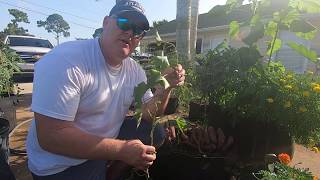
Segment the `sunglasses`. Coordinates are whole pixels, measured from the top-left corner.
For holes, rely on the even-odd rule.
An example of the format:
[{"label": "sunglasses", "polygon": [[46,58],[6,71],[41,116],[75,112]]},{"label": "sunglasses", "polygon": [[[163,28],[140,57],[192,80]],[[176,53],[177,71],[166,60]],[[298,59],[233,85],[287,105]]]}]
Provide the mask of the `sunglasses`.
[{"label": "sunglasses", "polygon": [[132,30],[133,32],[133,36],[136,38],[141,38],[139,39],[143,38],[147,31],[145,30],[144,30],[133,23],[130,22],[129,19],[115,16],[112,17],[115,19],[116,19],[118,28],[124,31]]}]

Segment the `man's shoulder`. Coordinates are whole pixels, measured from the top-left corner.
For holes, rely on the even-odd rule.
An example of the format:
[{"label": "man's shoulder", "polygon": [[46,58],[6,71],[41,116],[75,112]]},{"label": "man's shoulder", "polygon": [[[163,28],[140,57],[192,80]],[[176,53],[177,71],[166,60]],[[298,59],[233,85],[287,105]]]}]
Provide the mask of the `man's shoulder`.
[{"label": "man's shoulder", "polygon": [[59,50],[69,50],[78,51],[82,49],[82,48],[86,48],[94,45],[95,39],[89,39],[87,40],[78,40],[65,42],[61,44],[54,49]]},{"label": "man's shoulder", "polygon": [[141,65],[135,60],[133,58],[129,57],[125,59],[125,61],[128,67],[129,65],[130,68],[139,69],[139,70],[142,69]]}]

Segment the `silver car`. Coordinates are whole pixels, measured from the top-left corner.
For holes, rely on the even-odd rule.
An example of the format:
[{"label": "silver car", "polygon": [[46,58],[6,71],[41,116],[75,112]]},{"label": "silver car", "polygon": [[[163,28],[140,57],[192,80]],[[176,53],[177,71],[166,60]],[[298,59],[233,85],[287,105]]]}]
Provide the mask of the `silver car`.
[{"label": "silver car", "polygon": [[20,56],[23,61],[22,63],[17,63],[21,70],[21,73],[29,73],[33,74],[34,68],[34,63],[38,61],[42,56],[50,51],[53,47],[53,46],[48,40],[36,37],[30,36],[29,36],[8,35],[5,39],[4,43],[8,45],[11,49],[15,50],[18,55]]}]

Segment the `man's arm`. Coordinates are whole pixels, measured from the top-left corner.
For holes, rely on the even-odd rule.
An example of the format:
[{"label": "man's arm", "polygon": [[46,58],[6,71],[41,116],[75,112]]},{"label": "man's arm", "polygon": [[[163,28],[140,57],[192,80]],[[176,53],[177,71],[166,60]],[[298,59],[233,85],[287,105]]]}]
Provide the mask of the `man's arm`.
[{"label": "man's arm", "polygon": [[147,120],[148,121],[152,121],[152,118],[155,116],[159,116],[163,114],[167,106],[170,96],[172,88],[165,89],[159,88],[157,88],[152,99],[145,104],[142,105],[143,119]]},{"label": "man's arm", "polygon": [[152,121],[153,117],[156,116],[162,115],[164,112],[168,103],[172,89],[178,86],[180,86],[184,84],[185,76],[185,71],[179,63],[175,68],[167,68],[163,74],[166,78],[170,85],[171,86],[166,89],[159,87],[157,87],[153,98],[148,102],[142,106],[143,119],[150,121]]},{"label": "man's arm", "polygon": [[89,134],[76,127],[73,122],[64,121],[35,113],[35,117],[38,140],[41,147],[45,150],[53,153],[75,158],[86,159],[120,160],[140,169],[145,169],[146,166],[150,166],[155,158],[155,148],[152,146],[146,146],[139,140],[123,141],[109,138],[105,138]]}]

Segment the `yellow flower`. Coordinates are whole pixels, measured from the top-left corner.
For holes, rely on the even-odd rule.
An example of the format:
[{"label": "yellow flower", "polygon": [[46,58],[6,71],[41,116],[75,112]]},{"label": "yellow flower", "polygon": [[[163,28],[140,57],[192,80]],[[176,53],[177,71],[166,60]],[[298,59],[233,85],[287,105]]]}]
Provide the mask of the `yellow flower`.
[{"label": "yellow flower", "polygon": [[311,86],[314,87],[320,86],[318,83],[311,83]]},{"label": "yellow flower", "polygon": [[318,148],[317,147],[313,147],[312,150],[313,151],[317,153],[319,153],[320,152]]},{"label": "yellow flower", "polygon": [[313,88],[313,92],[314,90],[315,92],[320,93],[320,86],[316,86]]},{"label": "yellow flower", "polygon": [[288,76],[287,74],[287,78],[290,79],[293,77],[290,73]]},{"label": "yellow flower", "polygon": [[318,180],[318,177],[317,176],[313,176],[313,180]]},{"label": "yellow flower", "polygon": [[280,79],[281,84],[282,83],[286,83],[286,80],[284,79]]},{"label": "yellow flower", "polygon": [[290,89],[292,89],[292,86],[290,85],[286,85],[285,88]]},{"label": "yellow flower", "polygon": [[284,105],[285,108],[287,108],[291,107],[291,102],[290,101],[286,101]]},{"label": "yellow flower", "polygon": [[290,163],[291,159],[289,155],[285,153],[282,153],[278,155],[278,159],[279,159],[281,163],[286,164],[286,165]]},{"label": "yellow flower", "polygon": [[267,98],[266,101],[269,103],[273,103],[275,101],[271,98]]},{"label": "yellow flower", "polygon": [[309,91],[304,91],[303,94],[304,97],[309,97],[310,95]]},{"label": "yellow flower", "polygon": [[302,113],[307,111],[306,107],[302,106],[300,107],[299,108],[299,112],[303,112]]}]

